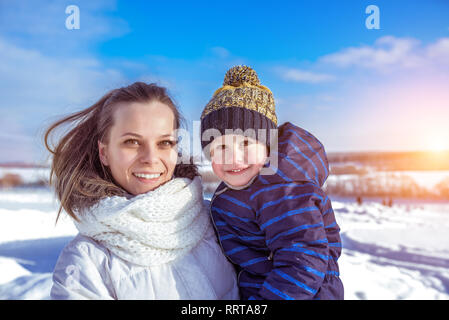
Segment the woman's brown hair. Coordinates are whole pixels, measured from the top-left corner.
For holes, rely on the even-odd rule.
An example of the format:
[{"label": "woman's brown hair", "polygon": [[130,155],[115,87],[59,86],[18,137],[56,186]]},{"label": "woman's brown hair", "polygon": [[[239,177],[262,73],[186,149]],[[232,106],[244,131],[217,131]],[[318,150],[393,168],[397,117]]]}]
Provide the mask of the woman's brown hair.
[{"label": "woman's brown hair", "polygon": [[[93,205],[103,198],[116,195],[121,196],[130,195],[127,191],[116,184],[108,167],[103,165],[99,158],[98,141],[108,144],[109,130],[113,125],[115,106],[122,102],[144,102],[158,101],[168,106],[173,111],[175,120],[175,129],[179,129],[183,119],[179,111],[168,94],[166,89],[155,84],[148,84],[141,82],[137,82],[128,86],[110,91],[94,104],[86,109],[66,116],[49,126],[45,133],[44,141],[47,149],[53,154],[49,182],[54,188],[60,203],[56,221],[57,221],[63,208],[72,218],[79,221],[76,212],[89,207]],[[72,123],[77,121],[76,125],[59,140],[54,150],[50,148],[48,141],[50,133],[55,129],[66,123]],[[186,177],[192,179],[199,174],[196,167],[193,163],[186,164],[178,163],[174,171],[174,177]]]}]

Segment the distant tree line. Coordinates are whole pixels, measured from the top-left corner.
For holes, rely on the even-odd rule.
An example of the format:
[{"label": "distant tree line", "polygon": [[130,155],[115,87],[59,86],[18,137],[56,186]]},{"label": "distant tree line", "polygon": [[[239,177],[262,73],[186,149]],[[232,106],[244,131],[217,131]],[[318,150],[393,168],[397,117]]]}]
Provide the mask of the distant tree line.
[{"label": "distant tree line", "polygon": [[11,173],[7,173],[0,177],[0,188],[6,188],[27,187],[44,187],[48,186],[48,181],[44,179],[38,179],[32,182],[27,182],[29,183],[24,182],[20,175]]},{"label": "distant tree line", "polygon": [[426,152],[422,151],[416,152],[356,152],[352,153],[348,152],[342,153],[329,153],[328,156],[329,163],[336,166],[348,163],[355,163],[361,167],[372,167],[382,171],[403,171],[442,170],[449,170],[449,149],[448,151],[432,152]]},{"label": "distant tree line", "polygon": [[[367,175],[368,171],[366,167],[349,164],[339,164],[341,165],[331,166],[331,175],[337,178],[327,180],[324,186],[324,190],[330,195],[346,197],[375,197],[398,198],[444,199],[449,200],[449,177],[440,182],[432,190],[420,185],[410,177],[399,172],[395,172],[379,175]],[[0,188],[29,187],[48,187],[48,180],[42,178],[32,182],[25,183],[19,174],[7,173],[0,178]],[[220,182],[213,172],[206,168],[200,168],[199,171],[202,177],[205,193],[213,193]],[[348,160],[347,156],[342,155],[344,161]],[[351,161],[357,160],[353,157],[350,157]],[[343,174],[347,176],[340,178],[338,177]],[[360,159],[364,159],[362,155],[359,155]],[[372,153],[369,159],[372,159]]]},{"label": "distant tree line", "polygon": [[327,194],[345,197],[374,197],[397,198],[430,199],[442,199],[449,200],[449,177],[443,180],[432,189],[425,188],[414,181],[411,177],[402,174],[392,173],[385,176],[374,176],[352,175],[343,179],[330,179],[326,181],[324,188]]}]

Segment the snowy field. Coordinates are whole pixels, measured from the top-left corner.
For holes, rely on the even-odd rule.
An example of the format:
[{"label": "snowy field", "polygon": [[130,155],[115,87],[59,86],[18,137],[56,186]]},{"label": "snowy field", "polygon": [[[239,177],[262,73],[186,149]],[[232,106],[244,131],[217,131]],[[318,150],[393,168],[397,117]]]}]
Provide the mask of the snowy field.
[{"label": "snowy field", "polygon": [[345,287],[345,299],[383,299],[387,300],[396,299],[449,299],[449,203],[423,203],[406,201],[398,202],[391,207],[386,207],[378,202],[367,202],[361,205],[355,203],[334,200],[333,205],[341,231],[343,246],[343,255],[339,261],[342,281]]},{"label": "snowy field", "polygon": [[[341,199],[333,199],[333,206],[342,231],[343,247],[343,254],[339,261],[346,299],[449,299],[449,203],[440,203],[396,202],[391,208],[374,201],[358,205],[352,201]],[[62,248],[76,235],[77,231],[67,216],[62,216],[55,227],[57,202],[49,189],[32,189],[0,190],[0,299],[48,299],[52,283],[51,278],[53,267]]]}]

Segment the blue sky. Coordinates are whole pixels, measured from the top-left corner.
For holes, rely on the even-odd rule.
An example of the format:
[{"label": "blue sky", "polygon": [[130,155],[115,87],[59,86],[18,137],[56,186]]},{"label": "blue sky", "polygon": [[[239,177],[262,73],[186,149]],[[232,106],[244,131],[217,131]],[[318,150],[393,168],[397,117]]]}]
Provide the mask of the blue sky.
[{"label": "blue sky", "polygon": [[[291,121],[309,130],[321,140],[328,151],[372,151],[449,149],[449,84],[449,1],[397,1],[243,1],[237,4],[209,1],[22,1],[0,0],[0,107],[3,116],[0,120],[0,162],[11,161],[43,162],[48,155],[43,147],[42,136],[46,126],[62,115],[88,107],[109,90],[138,81],[156,82],[167,87],[179,106],[190,129],[215,90],[221,86],[226,70],[234,65],[247,64],[256,70],[262,83],[273,90],[279,122]],[[80,12],[80,29],[68,30],[65,26],[67,5],[78,5]],[[380,29],[366,29],[367,5],[376,5],[379,9]]]}]

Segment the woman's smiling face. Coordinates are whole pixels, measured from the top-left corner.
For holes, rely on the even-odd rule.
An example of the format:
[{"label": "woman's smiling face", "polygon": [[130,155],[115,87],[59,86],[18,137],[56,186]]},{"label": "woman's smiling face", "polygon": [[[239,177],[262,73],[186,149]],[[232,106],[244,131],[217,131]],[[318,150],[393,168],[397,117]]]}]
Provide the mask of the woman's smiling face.
[{"label": "woman's smiling face", "polygon": [[146,103],[135,102],[118,104],[114,113],[114,123],[109,132],[109,138],[106,143],[98,142],[100,159],[104,166],[108,166],[116,183],[131,194],[138,195],[155,189],[172,178],[177,160],[177,143],[174,113],[167,105],[157,101]]}]

